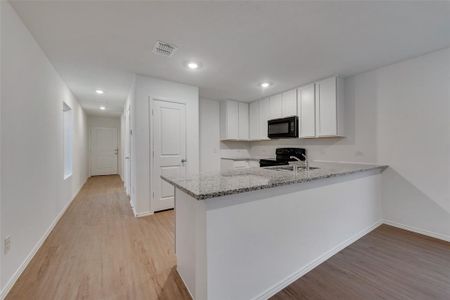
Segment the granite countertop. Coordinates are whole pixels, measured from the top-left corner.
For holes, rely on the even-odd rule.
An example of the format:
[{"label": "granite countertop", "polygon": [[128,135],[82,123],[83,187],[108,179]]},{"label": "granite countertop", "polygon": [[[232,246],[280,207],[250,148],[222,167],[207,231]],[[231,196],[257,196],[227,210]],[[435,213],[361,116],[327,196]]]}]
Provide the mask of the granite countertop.
[{"label": "granite countertop", "polygon": [[241,161],[259,161],[259,159],[247,157],[222,157],[220,158],[226,160]]},{"label": "granite countertop", "polygon": [[265,158],[255,157],[240,157],[224,156],[225,157],[221,157],[221,159],[237,161],[258,161],[262,159],[276,159],[274,158],[269,158],[263,157]]},{"label": "granite countertop", "polygon": [[365,164],[312,162],[310,171],[299,171],[297,174],[289,170],[276,170],[275,167],[259,168],[253,168],[237,170],[224,171],[219,173],[203,174],[188,176],[161,176],[161,178],[188,194],[196,199],[201,200],[229,195],[242,193],[284,185],[300,183],[361,172],[373,170],[384,170],[387,166]]}]

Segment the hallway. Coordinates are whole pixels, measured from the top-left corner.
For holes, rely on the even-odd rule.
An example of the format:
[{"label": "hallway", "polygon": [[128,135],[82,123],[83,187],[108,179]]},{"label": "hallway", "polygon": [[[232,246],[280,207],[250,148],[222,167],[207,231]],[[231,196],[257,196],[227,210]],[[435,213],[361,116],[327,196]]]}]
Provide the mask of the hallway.
[{"label": "hallway", "polygon": [[42,247],[38,252],[10,292],[6,299],[174,299],[191,299],[175,269],[176,260],[174,253],[174,211],[162,212],[148,217],[134,218],[119,176],[100,176],[90,178],[75,199]]}]

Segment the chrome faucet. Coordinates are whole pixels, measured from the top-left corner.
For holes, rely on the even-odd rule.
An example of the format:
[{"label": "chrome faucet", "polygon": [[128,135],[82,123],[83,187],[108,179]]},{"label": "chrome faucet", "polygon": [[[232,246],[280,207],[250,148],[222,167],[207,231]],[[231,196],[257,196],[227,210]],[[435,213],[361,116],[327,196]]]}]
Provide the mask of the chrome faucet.
[{"label": "chrome faucet", "polygon": [[[308,157],[304,154],[303,153],[301,154],[305,159],[304,163],[306,171],[308,171],[310,170],[309,161]],[[295,156],[290,156],[290,159],[294,159],[299,162],[303,163],[303,161],[297,157]],[[298,164],[294,164],[293,166],[293,170],[296,174],[298,170]]]},{"label": "chrome faucet", "polygon": [[310,171],[309,159],[308,158],[303,152],[302,155],[305,159],[304,163],[305,161],[306,170],[309,171]]},{"label": "chrome faucet", "polygon": [[[294,173],[297,173],[298,171],[298,164],[293,164],[293,169]],[[294,156],[290,156],[290,159],[294,159],[298,161],[298,162],[302,162],[298,157]]]},{"label": "chrome faucet", "polygon": [[290,159],[294,159],[300,162],[302,161],[297,157],[295,156],[290,156]]}]

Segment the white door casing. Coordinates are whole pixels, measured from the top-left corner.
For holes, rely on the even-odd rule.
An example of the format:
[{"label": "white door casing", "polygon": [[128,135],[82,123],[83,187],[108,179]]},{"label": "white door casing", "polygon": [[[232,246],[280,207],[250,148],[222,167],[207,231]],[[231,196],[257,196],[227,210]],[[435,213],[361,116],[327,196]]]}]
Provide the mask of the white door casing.
[{"label": "white door casing", "polygon": [[124,162],[125,186],[127,195],[131,196],[131,128],[130,109],[130,105],[128,105],[125,110],[125,145],[124,154],[125,152]]},{"label": "white door casing", "polygon": [[185,104],[158,100],[153,100],[151,105],[152,134],[153,138],[151,158],[152,163],[151,186],[152,210],[157,211],[174,208],[174,188],[168,183],[160,178],[161,175],[183,175],[186,171],[186,109]]},{"label": "white door casing", "polygon": [[104,128],[97,127],[91,128],[90,137],[90,176],[103,175],[110,175],[118,173],[118,132],[117,128]]}]

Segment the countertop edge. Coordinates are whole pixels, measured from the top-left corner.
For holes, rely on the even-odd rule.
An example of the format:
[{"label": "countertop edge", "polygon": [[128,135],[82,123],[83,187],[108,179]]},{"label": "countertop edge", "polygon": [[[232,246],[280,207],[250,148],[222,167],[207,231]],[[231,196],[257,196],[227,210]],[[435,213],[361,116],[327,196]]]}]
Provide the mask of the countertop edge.
[{"label": "countertop edge", "polygon": [[236,157],[221,157],[220,159],[226,160],[239,161],[260,161],[262,159],[275,159],[273,158],[260,158],[244,157],[240,157],[242,158]]},{"label": "countertop edge", "polygon": [[302,178],[298,180],[289,181],[283,182],[276,184],[271,184],[230,190],[215,193],[201,194],[196,194],[185,188],[181,186],[169,178],[162,175],[160,177],[167,182],[191,196],[197,200],[205,200],[219,197],[232,195],[254,191],[272,188],[289,185],[296,184],[311,182],[324,179],[349,175],[363,172],[367,172],[377,170],[383,171],[389,166],[385,165],[381,165],[377,166],[372,166],[368,168],[362,169],[353,170],[345,172],[314,177],[315,178]]}]

